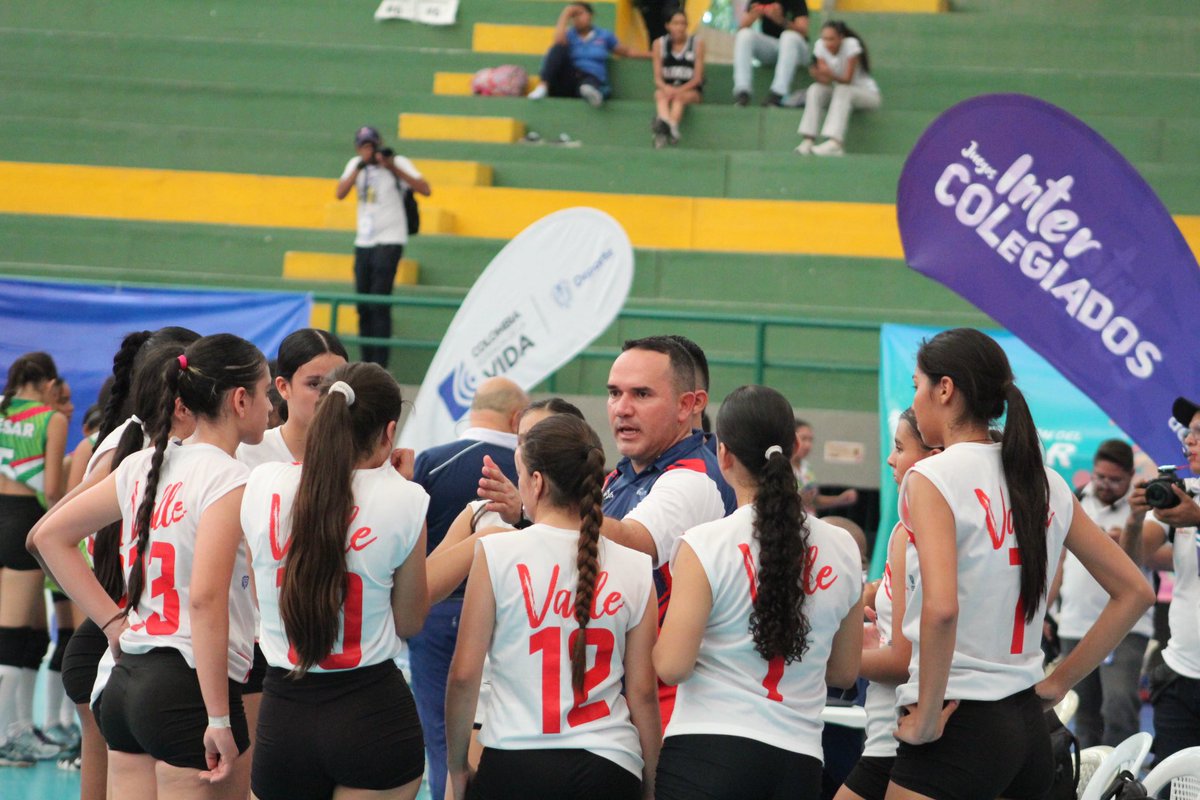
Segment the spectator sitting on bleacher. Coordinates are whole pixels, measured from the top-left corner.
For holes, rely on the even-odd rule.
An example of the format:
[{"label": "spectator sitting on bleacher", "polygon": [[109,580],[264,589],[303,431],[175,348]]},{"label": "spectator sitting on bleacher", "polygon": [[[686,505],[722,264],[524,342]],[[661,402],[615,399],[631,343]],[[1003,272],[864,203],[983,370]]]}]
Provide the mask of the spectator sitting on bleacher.
[{"label": "spectator sitting on bleacher", "polygon": [[[844,153],[843,143],[851,111],[855,109],[877,109],[882,101],[877,84],[870,75],[867,49],[861,38],[842,21],[829,21],[822,26],[820,38],[814,47],[814,61],[809,71],[815,82],[808,88],[805,108],[798,131],[804,138],[795,151],[800,155],[839,156]],[[815,144],[822,109],[827,105],[828,109],[821,133],[826,139],[820,144]]]},{"label": "spectator sitting on bleacher", "polygon": [[[745,106],[750,102],[753,62],[756,58],[764,66],[774,65],[774,77],[764,105],[780,106],[789,94],[796,69],[809,63],[810,55],[807,39],[809,19],[806,0],[751,0],[740,20],[734,47],[734,99],[737,106]],[[757,21],[761,21],[761,30],[755,30],[752,26]]]},{"label": "spectator sitting on bleacher", "polygon": [[568,4],[561,12],[555,27],[553,44],[544,59],[540,73],[541,83],[527,96],[531,99],[539,99],[548,95],[552,97],[581,97],[593,107],[600,107],[611,94],[608,78],[607,61],[609,53],[635,58],[650,58],[650,53],[643,51],[636,51],[620,43],[613,32],[592,26],[593,8],[587,1]]},{"label": "spectator sitting on bleacher", "polygon": [[656,40],[651,48],[654,68],[656,113],[652,126],[655,148],[662,148],[666,143],[677,144],[680,138],[679,125],[687,105],[701,102],[704,78],[704,43],[687,34],[687,16],[683,10],[675,10],[667,22],[667,34]]}]

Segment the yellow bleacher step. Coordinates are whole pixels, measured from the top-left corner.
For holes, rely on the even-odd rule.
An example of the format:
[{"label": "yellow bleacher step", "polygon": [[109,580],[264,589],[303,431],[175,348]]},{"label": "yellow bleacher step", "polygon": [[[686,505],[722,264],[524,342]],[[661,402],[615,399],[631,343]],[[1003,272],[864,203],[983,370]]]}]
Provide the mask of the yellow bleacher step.
[{"label": "yellow bleacher step", "polygon": [[[836,7],[837,13],[943,13],[948,11],[948,0],[837,0]],[[808,3],[811,10],[820,10],[822,5],[820,0]]]},{"label": "yellow bleacher step", "polygon": [[472,50],[478,52],[535,55],[544,55],[553,43],[553,26],[521,25],[486,23],[477,23],[473,25]]},{"label": "yellow bleacher step", "polygon": [[[434,95],[451,96],[467,96],[472,95],[472,87],[473,73],[435,72],[433,90]],[[526,89],[527,93],[540,84],[540,79],[534,75],[530,75]]]},{"label": "yellow bleacher step", "polygon": [[[333,281],[351,284],[354,280],[353,269],[354,256],[349,254],[297,251],[287,251],[284,256],[283,275],[284,279],[315,281]],[[416,285],[418,281],[419,267],[418,262],[412,259],[402,258],[397,269],[395,285]]]},{"label": "yellow bleacher step", "polygon": [[[680,250],[824,255],[899,259],[903,257],[894,204],[797,201],[625,194],[502,187],[447,186],[434,188],[434,196],[422,202],[422,221],[437,209],[452,216],[455,235],[506,240],[549,213],[568,207],[590,206],[611,214],[626,230],[634,247]],[[0,186],[21,186],[21,191],[0,192],[0,213],[323,230],[354,230],[353,202],[346,199],[347,225],[330,225],[327,215],[334,179],[191,171],[0,161]],[[1195,254],[1200,252],[1200,215],[1174,215],[1174,220]]]},{"label": "yellow bleacher step", "polygon": [[[357,309],[351,305],[339,305],[338,320],[336,333],[342,335],[357,335],[359,331],[359,323]],[[310,323],[311,327],[327,330],[331,330],[332,314],[332,306],[327,303],[314,303],[310,315]]]},{"label": "yellow bleacher step", "polygon": [[[433,206],[419,197],[420,227],[420,234],[451,234],[455,232],[454,213],[443,207]],[[356,204],[351,196],[342,201],[330,201],[325,204],[324,223],[322,227],[342,229],[354,229],[356,225]],[[431,181],[435,195],[440,186]]]},{"label": "yellow bleacher step", "polygon": [[442,185],[489,186],[493,184],[493,169],[490,165],[474,161],[463,161],[428,159],[412,159],[416,167],[433,186]]},{"label": "yellow bleacher step", "polygon": [[525,136],[525,124],[511,117],[479,117],[473,116],[412,113],[402,113],[399,117],[398,136],[402,139],[422,139],[446,141],[464,141],[502,143],[513,143]]}]

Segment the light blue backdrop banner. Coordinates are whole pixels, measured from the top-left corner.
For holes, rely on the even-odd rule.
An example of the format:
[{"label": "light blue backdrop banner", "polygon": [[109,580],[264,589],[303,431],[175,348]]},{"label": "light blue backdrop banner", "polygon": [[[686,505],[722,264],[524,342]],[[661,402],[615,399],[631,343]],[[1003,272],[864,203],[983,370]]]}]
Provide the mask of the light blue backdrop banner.
[{"label": "light blue backdrop banner", "polygon": [[[1025,395],[1041,437],[1045,461],[1074,486],[1086,481],[1096,447],[1107,438],[1129,439],[1097,405],[1072,384],[1044,359],[1011,333],[997,330],[987,330],[1007,354],[1019,387]],[[900,413],[911,405],[913,396],[912,376],[920,343],[939,332],[942,328],[886,324],[881,327],[880,394],[881,475],[880,480],[880,525],[872,558],[871,577],[881,576],[886,558],[886,542],[897,520],[897,490],[891,469],[886,463]]]},{"label": "light blue backdrop banner", "polygon": [[255,343],[270,359],[275,357],[281,340],[292,331],[309,325],[312,295],[295,293],[206,291],[141,288],[7,279],[0,280],[0,369],[5,375],[10,364],[23,353],[38,350],[49,352],[71,387],[76,410],[70,425],[69,449],[81,439],[81,421],[86,408],[95,401],[101,385],[111,373],[113,355],[126,333],[138,330],[152,330],[169,325],[184,326],[205,335],[222,332],[234,333]]}]

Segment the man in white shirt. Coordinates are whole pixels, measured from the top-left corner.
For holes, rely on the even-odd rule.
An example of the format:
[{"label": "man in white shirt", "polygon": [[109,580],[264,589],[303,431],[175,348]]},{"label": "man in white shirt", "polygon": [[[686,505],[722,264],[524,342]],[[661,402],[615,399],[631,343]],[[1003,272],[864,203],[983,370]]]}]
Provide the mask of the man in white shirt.
[{"label": "man in white shirt", "polygon": [[[1172,754],[1188,747],[1200,746],[1200,572],[1197,527],[1200,523],[1200,509],[1196,497],[1199,481],[1194,478],[1187,481],[1187,492],[1177,486],[1171,488],[1180,502],[1169,508],[1151,508],[1146,501],[1145,483],[1138,484],[1129,498],[1131,513],[1121,536],[1121,545],[1134,560],[1147,568],[1174,571],[1175,581],[1169,613],[1170,637],[1163,651],[1163,661],[1150,674],[1151,702],[1154,708],[1155,740],[1153,750],[1158,762]],[[1200,405],[1180,396],[1173,405],[1173,418],[1187,429],[1184,444],[1189,472],[1200,476]]]},{"label": "man in white shirt", "polygon": [[[364,126],[357,131],[355,138],[356,155],[347,164],[337,184],[336,197],[341,201],[354,187],[358,197],[355,249],[355,291],[359,294],[391,295],[398,265],[409,235],[409,222],[405,209],[404,192],[410,190],[427,197],[431,194],[430,186],[410,160],[383,146],[379,132],[374,127]],[[362,336],[386,339],[392,336],[392,308],[388,304],[358,303],[359,332]],[[387,366],[389,348],[378,344],[362,345],[362,360]]]},{"label": "man in white shirt", "polygon": [[[1138,686],[1144,655],[1153,630],[1153,612],[1152,608],[1137,623],[1125,638],[1100,666],[1075,686],[1080,702],[1074,728],[1082,748],[1100,745],[1115,746],[1138,731],[1141,703]],[[1130,509],[1128,498],[1134,473],[1134,458],[1131,446],[1118,438],[1101,442],[1094,456],[1091,481],[1080,491],[1080,506],[1096,524],[1118,542]],[[1051,590],[1051,602],[1057,592],[1062,601],[1058,616],[1058,631],[1065,655],[1071,652],[1096,621],[1108,600],[1108,595],[1077,558],[1064,549],[1057,576]]]}]

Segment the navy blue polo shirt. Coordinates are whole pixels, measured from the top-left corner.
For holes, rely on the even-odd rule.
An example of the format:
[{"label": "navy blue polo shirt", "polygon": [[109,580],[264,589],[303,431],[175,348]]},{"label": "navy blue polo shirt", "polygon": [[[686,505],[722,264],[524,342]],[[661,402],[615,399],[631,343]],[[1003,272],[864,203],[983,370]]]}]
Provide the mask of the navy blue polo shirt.
[{"label": "navy blue polo shirt", "polygon": [[[424,488],[430,497],[427,515],[427,553],[432,552],[445,536],[451,524],[469,503],[478,499],[477,491],[482,472],[484,456],[490,456],[503,473],[515,484],[517,475],[514,459],[514,448],[498,442],[511,437],[515,447],[515,436],[492,431],[479,431],[470,428],[464,434],[464,438],[423,451],[415,460],[413,480]],[[461,586],[450,596],[461,598],[465,587]]]},{"label": "navy blue polo shirt", "polygon": [[[736,509],[736,498],[733,491],[721,476],[716,457],[706,442],[704,432],[697,430],[665,451],[655,462],[638,473],[634,472],[630,458],[623,458],[605,480],[603,510],[605,515],[617,519],[623,519],[636,509],[650,494],[660,479],[676,470],[685,470],[706,475],[719,493],[719,504],[727,515]],[[666,537],[663,532],[650,529],[651,534],[659,548],[659,568],[655,570],[655,581],[659,597],[659,614],[660,624],[669,602],[670,592],[670,575],[667,566],[671,553],[663,551],[668,540],[675,540],[683,530],[671,530]],[[685,528],[711,521],[718,516],[681,523]],[[635,513],[638,522],[647,523]],[[710,484],[707,492],[713,492]]]}]

